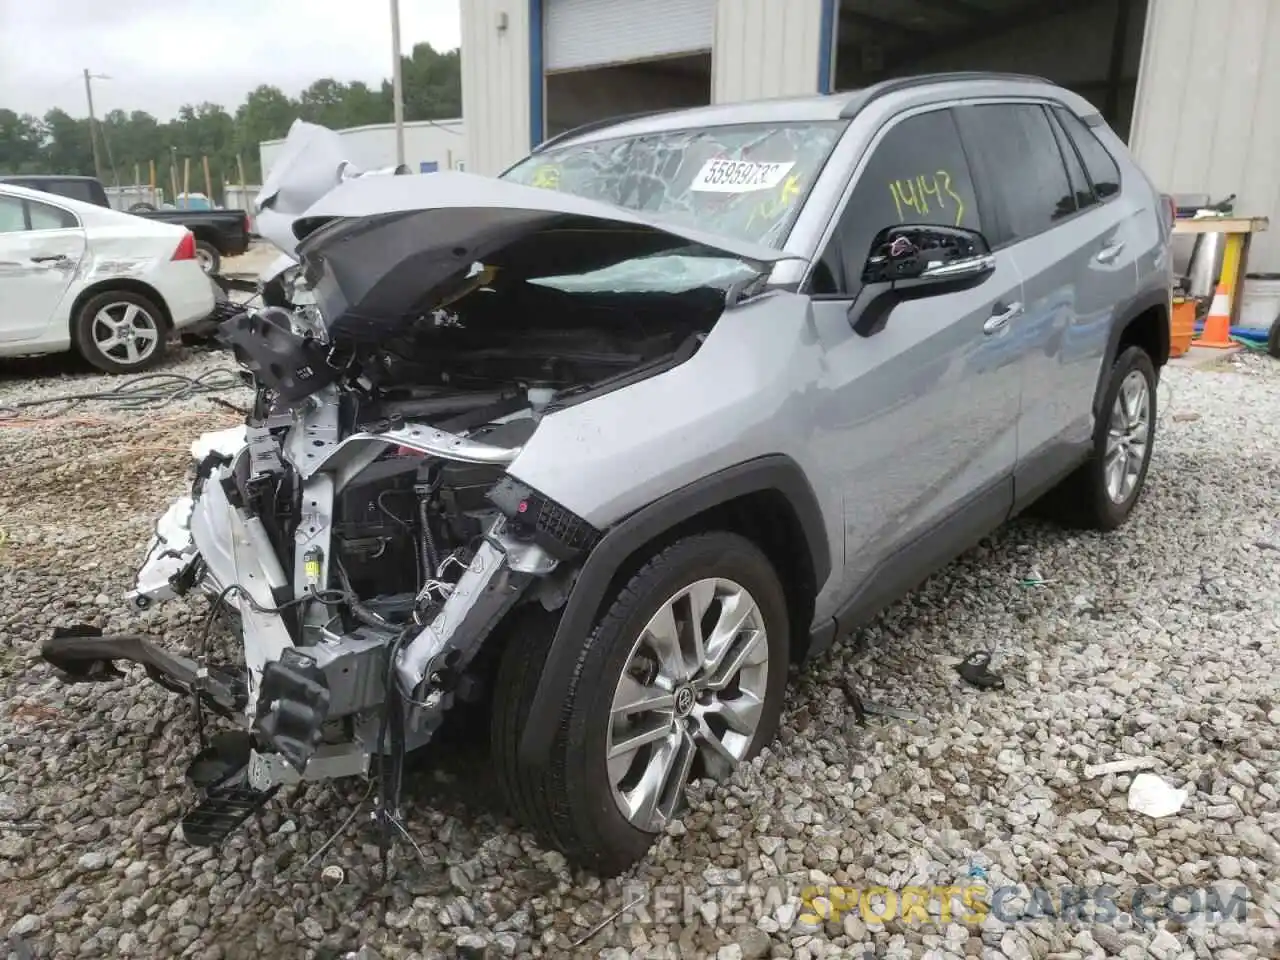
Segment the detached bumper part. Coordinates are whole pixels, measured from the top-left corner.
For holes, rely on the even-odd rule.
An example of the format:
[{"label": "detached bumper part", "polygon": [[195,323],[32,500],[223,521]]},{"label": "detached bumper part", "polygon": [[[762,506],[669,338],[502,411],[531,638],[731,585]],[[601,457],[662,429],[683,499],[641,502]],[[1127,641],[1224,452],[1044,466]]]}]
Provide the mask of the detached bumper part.
[{"label": "detached bumper part", "polygon": [[166,652],[144,637],[133,635],[104,636],[99,628],[88,625],[76,625],[54,629],[53,634],[42,643],[41,656],[61,673],[66,682],[103,682],[118,679],[124,675],[115,667],[116,660],[140,663],[151,679],[170,691],[189,696],[199,691],[202,701],[219,714],[231,718],[242,712],[245,704],[245,694],[242,682],[232,674],[214,667],[201,668],[195,661]]},{"label": "detached bumper part", "polygon": [[297,649],[289,648],[284,651],[279,659],[268,663],[264,669],[253,730],[263,741],[274,748],[297,772],[302,773],[323,739],[323,726],[329,714],[330,693],[324,672],[313,659]]}]

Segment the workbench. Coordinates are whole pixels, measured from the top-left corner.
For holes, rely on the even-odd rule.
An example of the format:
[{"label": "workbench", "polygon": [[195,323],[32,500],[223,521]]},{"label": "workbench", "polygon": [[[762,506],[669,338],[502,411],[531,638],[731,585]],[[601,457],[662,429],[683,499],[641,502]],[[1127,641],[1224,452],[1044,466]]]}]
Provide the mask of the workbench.
[{"label": "workbench", "polygon": [[1174,234],[1191,235],[1210,233],[1226,234],[1228,239],[1225,247],[1219,282],[1226,285],[1230,301],[1230,327],[1238,327],[1252,236],[1268,229],[1270,221],[1265,217],[1246,217],[1222,216],[1218,217],[1184,218],[1177,219],[1173,228]]}]

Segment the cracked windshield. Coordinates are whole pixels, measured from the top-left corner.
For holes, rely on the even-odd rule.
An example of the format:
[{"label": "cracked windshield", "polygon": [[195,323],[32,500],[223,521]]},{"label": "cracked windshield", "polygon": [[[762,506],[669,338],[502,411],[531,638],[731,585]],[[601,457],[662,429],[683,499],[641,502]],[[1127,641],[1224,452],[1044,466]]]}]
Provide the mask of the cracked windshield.
[{"label": "cracked windshield", "polygon": [[[807,193],[847,123],[840,121],[741,125],[674,131],[563,147],[533,155],[502,175],[505,179],[613,204],[651,215],[653,219],[772,247],[781,247]],[[563,288],[589,285],[615,288],[675,289],[729,283],[752,272],[737,257],[711,256],[700,250],[694,253],[664,254],[637,258],[588,275],[543,279],[542,283]]]}]

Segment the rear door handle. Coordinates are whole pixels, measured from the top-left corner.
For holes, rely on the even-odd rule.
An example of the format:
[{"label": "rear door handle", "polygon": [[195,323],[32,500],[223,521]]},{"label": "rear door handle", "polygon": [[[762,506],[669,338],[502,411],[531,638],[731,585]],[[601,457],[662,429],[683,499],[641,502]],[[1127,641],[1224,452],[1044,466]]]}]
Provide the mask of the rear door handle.
[{"label": "rear door handle", "polygon": [[999,312],[994,312],[983,324],[984,333],[990,335],[999,332],[1015,317],[1022,312],[1023,307],[1020,302],[1015,302],[1002,309],[1002,304],[998,304],[992,309]]},{"label": "rear door handle", "polygon": [[1102,248],[1097,254],[1095,258],[1098,263],[1107,264],[1112,262],[1117,259],[1124,249],[1125,245],[1122,241]]}]

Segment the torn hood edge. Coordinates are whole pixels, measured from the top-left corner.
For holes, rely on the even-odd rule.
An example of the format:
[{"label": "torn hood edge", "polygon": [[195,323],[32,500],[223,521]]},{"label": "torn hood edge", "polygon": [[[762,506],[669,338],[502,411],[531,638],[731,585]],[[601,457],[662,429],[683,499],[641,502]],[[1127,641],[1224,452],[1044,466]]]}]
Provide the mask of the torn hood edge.
[{"label": "torn hood edge", "polygon": [[[475,251],[478,260],[511,242],[534,233],[563,216],[586,218],[600,221],[602,225],[624,225],[665,234],[763,266],[783,261],[805,259],[799,255],[772,247],[653,218],[627,208],[550,190],[463,172],[447,171],[407,176],[348,180],[326,194],[293,221],[293,232],[299,240],[299,256],[320,255],[359,228],[363,218],[423,212],[439,209],[518,210],[547,214],[540,225],[529,219],[511,229],[508,236],[495,243],[492,236],[492,223],[477,223],[477,233],[489,236],[489,242]],[[470,250],[474,237],[453,235],[447,239]],[[336,220],[350,220],[347,230],[337,226],[318,232]]]},{"label": "torn hood edge", "polygon": [[370,175],[407,174],[409,169],[403,165],[366,171],[353,160],[351,144],[338,133],[326,127],[297,119],[293,123],[258,193],[254,204],[259,234],[291,256],[296,254],[296,240],[292,230],[293,221],[326,194],[344,181]]}]

